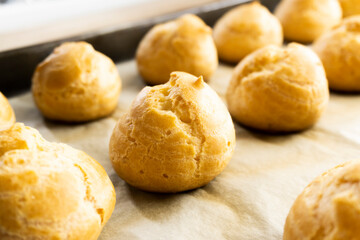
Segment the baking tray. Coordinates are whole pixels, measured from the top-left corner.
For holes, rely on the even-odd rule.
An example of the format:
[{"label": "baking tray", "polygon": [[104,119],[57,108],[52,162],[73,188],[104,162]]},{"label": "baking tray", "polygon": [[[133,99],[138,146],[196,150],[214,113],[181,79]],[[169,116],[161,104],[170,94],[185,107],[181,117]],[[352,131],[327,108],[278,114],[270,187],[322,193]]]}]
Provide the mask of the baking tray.
[{"label": "baking tray", "polygon": [[[62,142],[84,151],[96,159],[104,167],[115,187],[117,198],[115,211],[99,237],[99,240],[146,239],[207,239],[276,240],[282,239],[283,228],[287,214],[296,197],[312,179],[328,169],[349,160],[357,159],[360,154],[360,108],[360,95],[344,95],[331,93],[329,105],[323,116],[317,124],[309,130],[293,134],[273,135],[250,130],[243,127],[235,122],[236,138],[236,149],[233,157],[223,172],[206,186],[195,190],[176,194],[157,194],[140,191],[128,185],[117,176],[112,167],[108,154],[108,142],[114,126],[119,117],[128,110],[133,99],[145,85],[137,71],[135,62],[132,58],[137,44],[128,43],[127,48],[114,50],[105,44],[116,63],[123,82],[123,88],[119,100],[119,105],[115,113],[106,118],[83,124],[65,124],[45,120],[36,108],[29,92],[11,97],[10,102],[14,108],[18,120],[39,130],[44,137],[50,141]],[[234,66],[221,63],[214,75],[209,81],[209,85],[216,91],[223,100]],[[132,41],[138,41],[152,24],[138,22],[136,27],[122,29],[122,37],[132,33],[139,38],[128,38]],[[205,21],[210,25],[222,14],[215,10],[208,16],[216,16]],[[152,19],[153,23],[176,17],[182,13]],[[99,51],[102,45],[96,46],[97,40],[92,42]],[[16,88],[14,92],[24,89],[26,85]],[[267,6],[274,5],[274,1],[268,1]],[[97,38],[101,36],[91,36],[85,39]],[[139,27],[141,34],[134,31]],[[41,46],[46,50],[47,43]],[[48,47],[46,56],[52,47]],[[30,76],[26,80],[29,85]],[[120,55],[115,54],[117,50]]]},{"label": "baking tray", "polygon": [[[167,15],[154,18],[117,27],[107,32],[95,32],[66,39],[59,40],[7,51],[0,52],[0,70],[1,76],[0,85],[0,89],[7,97],[29,89],[31,82],[31,77],[36,66],[40,62],[57,46],[66,41],[86,41],[92,44],[94,48],[108,56],[115,62],[133,58],[137,45],[146,32],[157,23],[163,22],[177,17],[185,13],[192,13],[196,14],[204,20],[208,25],[212,26],[220,16],[233,7],[243,3],[249,2],[252,0],[225,0],[225,1],[208,4],[203,6],[189,9]],[[265,0],[261,2],[271,10],[272,10],[278,1],[270,0]]]},{"label": "baking tray", "polygon": [[[329,105],[321,119],[313,128],[299,133],[278,135],[265,134],[247,129],[235,122],[236,138],[236,146],[234,154],[225,170],[206,186],[194,190],[176,194],[163,194],[149,193],[133,188],[120,179],[112,168],[108,153],[110,136],[119,117],[127,111],[135,97],[145,85],[138,73],[134,60],[118,62],[117,67],[122,79],[123,86],[117,109],[111,116],[91,122],[79,124],[67,124],[45,120],[35,105],[30,92],[12,97],[9,100],[15,111],[17,120],[37,129],[49,141],[66,143],[89,154],[103,166],[114,185],[116,193],[116,205],[113,214],[101,233],[99,240],[146,240],[150,239],[201,240],[281,240],[286,216],[295,199],[309,182],[326,170],[346,161],[360,158],[360,95],[342,95],[331,93]],[[223,100],[234,66],[221,64],[208,82]]]}]

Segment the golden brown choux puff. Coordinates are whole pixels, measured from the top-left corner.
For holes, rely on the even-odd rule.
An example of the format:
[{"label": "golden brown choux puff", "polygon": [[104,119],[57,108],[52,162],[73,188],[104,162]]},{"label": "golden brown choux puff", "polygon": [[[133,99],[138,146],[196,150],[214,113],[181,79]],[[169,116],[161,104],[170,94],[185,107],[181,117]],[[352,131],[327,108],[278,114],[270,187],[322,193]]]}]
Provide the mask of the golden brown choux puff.
[{"label": "golden brown choux puff", "polygon": [[225,105],[216,93],[203,81],[202,77],[198,77],[182,72],[172,72],[169,81],[165,84],[152,87],[145,87],[138,95],[134,101],[129,112],[121,117],[115,127],[111,136],[109,152],[113,166],[118,175],[129,184],[140,189],[153,192],[179,192],[197,188],[205,185],[222,172],[232,156],[235,145],[235,134],[233,122]]},{"label": "golden brown choux puff", "polygon": [[181,71],[188,72],[197,76],[202,75],[206,81],[215,71],[218,65],[218,60],[216,48],[212,36],[212,29],[204,23],[199,17],[191,14],[187,14],[175,20],[154,26],[145,36],[141,41],[136,52],[136,58],[138,70],[146,83],[153,85],[166,83],[169,79],[170,73],[174,71]]},{"label": "golden brown choux puff", "polygon": [[0,131],[5,130],[9,128],[14,124],[15,120],[15,115],[13,110],[6,97],[0,92]]},{"label": "golden brown choux puff", "polygon": [[71,122],[87,121],[97,119],[108,115],[114,111],[117,105],[121,87],[121,81],[117,70],[112,60],[101,53],[96,51],[91,45],[85,42],[70,42],[62,44],[58,47],[42,62],[37,67],[33,76],[32,83],[32,91],[36,104],[44,116],[50,119]]},{"label": "golden brown choux puff", "polygon": [[356,91],[360,91],[360,60],[359,56],[360,50],[360,16],[354,16],[345,19],[340,25],[325,34],[314,42],[313,49],[318,55],[322,61],[327,75],[330,89],[340,91],[345,91],[349,92]]},{"label": "golden brown choux puff", "polygon": [[360,0],[339,0],[341,6],[343,11],[343,17],[347,17],[349,16],[356,15],[360,14]]},{"label": "golden brown choux puff", "polygon": [[324,173],[311,182],[298,197],[294,203],[287,217],[284,231],[283,240],[348,240],[360,240],[360,161],[353,161],[338,166]]},{"label": "golden brown choux puff", "polygon": [[275,46],[268,46],[258,50],[244,58],[237,66],[234,70],[226,95],[229,110],[232,116],[241,123],[249,127],[271,132],[289,132],[302,130],[311,127],[319,118],[323,112],[328,102],[329,96],[329,91],[324,69],[317,55],[310,49],[302,45],[295,43],[291,43],[286,48],[282,48]]},{"label": "golden brown choux puff", "polygon": [[219,19],[215,26],[213,35],[220,59],[229,62],[237,63],[248,54],[258,49],[268,45],[276,45],[281,46],[283,42],[283,38],[282,27],[278,19],[268,11],[268,9],[256,1],[252,3],[241,5],[231,10]]},{"label": "golden brown choux puff", "polygon": [[114,188],[104,169],[96,161],[86,154],[63,144],[52,143],[45,141],[36,130],[16,122],[10,129],[0,132],[0,239],[40,239],[87,240],[96,240],[103,227],[110,217],[115,206],[115,193]]},{"label": "golden brown choux puff", "polygon": [[342,16],[342,10],[338,0],[282,0],[277,7],[274,14],[278,17],[283,27],[284,35],[287,40],[306,43],[310,43],[337,24],[340,23]]}]

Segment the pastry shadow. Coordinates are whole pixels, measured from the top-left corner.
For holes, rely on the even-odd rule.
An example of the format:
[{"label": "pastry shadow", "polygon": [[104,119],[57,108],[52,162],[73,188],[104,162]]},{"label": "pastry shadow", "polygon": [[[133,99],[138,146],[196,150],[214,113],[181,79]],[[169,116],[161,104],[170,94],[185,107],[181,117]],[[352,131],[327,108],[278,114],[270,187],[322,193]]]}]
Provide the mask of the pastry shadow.
[{"label": "pastry shadow", "polygon": [[334,95],[341,96],[348,96],[352,97],[351,96],[355,97],[356,96],[360,96],[360,91],[348,91],[334,90],[330,89],[330,93]]},{"label": "pastry shadow", "polygon": [[196,189],[183,192],[175,193],[156,193],[140,190],[127,184],[126,185],[127,191],[132,201],[142,215],[147,218],[153,220],[162,220],[166,219],[171,215],[175,214],[176,212],[181,211],[182,207],[181,208],[182,199],[188,197],[188,193],[196,191]]},{"label": "pastry shadow", "polygon": [[234,119],[233,119],[235,127],[236,136],[237,140],[249,137],[255,138],[263,141],[275,143],[280,143],[285,142],[299,134],[305,133],[313,128],[313,126],[303,130],[295,131],[284,132],[278,131],[267,131],[254,128],[248,126],[241,123],[240,123]]},{"label": "pastry shadow", "polygon": [[237,62],[233,62],[220,59],[219,60],[219,64],[226,65],[224,66],[231,67],[235,67],[239,64],[238,63],[242,61],[244,59],[242,59]]},{"label": "pastry shadow", "polygon": [[84,121],[66,121],[50,119],[43,116],[43,120],[45,125],[48,127],[54,128],[59,127],[71,127],[78,126],[95,123],[102,120],[109,118],[113,118],[113,116],[117,114],[116,108],[112,113],[106,116],[90,120]]},{"label": "pastry shadow", "polygon": [[234,124],[246,130],[255,134],[263,135],[268,136],[289,136],[300,133],[304,132],[312,128],[313,126],[307,128],[302,130],[290,131],[281,131],[265,130],[254,128],[243,124],[233,119]]}]

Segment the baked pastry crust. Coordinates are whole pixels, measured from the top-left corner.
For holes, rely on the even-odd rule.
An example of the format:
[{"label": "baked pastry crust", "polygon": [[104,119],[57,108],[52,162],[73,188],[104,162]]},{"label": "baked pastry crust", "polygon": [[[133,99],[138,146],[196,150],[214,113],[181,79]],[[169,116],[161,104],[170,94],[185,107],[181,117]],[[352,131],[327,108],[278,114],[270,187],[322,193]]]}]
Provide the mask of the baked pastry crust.
[{"label": "baked pastry crust", "polygon": [[360,61],[359,57],[360,47],[360,16],[348,17],[338,26],[320,37],[313,45],[313,49],[318,55],[322,61],[327,75],[330,89],[340,91],[345,91],[349,92],[356,91],[360,91]]},{"label": "baked pastry crust", "polygon": [[173,72],[169,81],[165,84],[152,87],[145,87],[135,99],[129,112],[120,118],[113,131],[110,142],[110,158],[117,174],[130,185],[147,191],[158,192],[180,192],[200,187],[206,184],[222,172],[232,156],[235,145],[235,133],[232,120],[225,106],[219,97],[202,79],[183,72]]},{"label": "baked pastry crust", "polygon": [[273,132],[287,132],[303,130],[312,126],[319,118],[323,112],[328,102],[329,94],[327,82],[324,69],[319,59],[312,50],[302,45],[295,43],[291,43],[286,48],[282,48],[274,46],[267,46],[249,55],[237,65],[233,73],[226,95],[229,110],[232,116],[241,123],[252,128]]},{"label": "baked pastry crust", "polygon": [[360,4],[359,0],[339,0],[339,2],[342,8],[343,13],[343,17],[347,17],[360,14]]},{"label": "baked pastry crust", "polygon": [[292,207],[286,220],[283,239],[286,240],[308,240],[319,239],[336,240],[341,239],[356,240],[360,239],[360,190],[359,186],[360,180],[360,161],[353,161],[338,166],[324,173],[311,182],[297,198]]},{"label": "baked pastry crust", "polygon": [[282,0],[275,10],[275,14],[282,24],[285,38],[290,41],[296,41],[306,43],[312,42],[326,32],[336,25],[339,24],[342,18],[342,10],[338,0]]},{"label": "baked pastry crust", "polygon": [[45,141],[37,131],[20,123],[16,123],[10,129],[0,132],[0,239],[65,239],[82,240],[96,239],[100,233],[102,228],[110,217],[115,205],[115,193],[113,185],[101,165],[85,153],[72,148],[64,144],[52,143]]},{"label": "baked pastry crust", "polygon": [[218,58],[216,48],[211,34],[212,32],[211,28],[204,23],[199,17],[191,14],[186,14],[178,19],[154,26],[145,36],[141,41],[136,52],[136,59],[139,72],[146,82],[153,85],[166,83],[169,79],[170,73],[174,71],[181,71],[188,72],[197,76],[202,75],[207,81],[218,67]]},{"label": "baked pastry crust", "polygon": [[42,62],[37,67],[33,76],[32,83],[32,91],[36,104],[44,116],[49,119],[73,122],[86,121],[97,119],[108,115],[114,111],[117,105],[121,87],[121,81],[117,70],[111,59],[99,52],[95,51],[93,47],[89,44],[84,42],[69,42],[62,44],[58,47]]},{"label": "baked pastry crust", "polygon": [[214,39],[220,59],[229,62],[237,63],[248,54],[258,49],[268,45],[274,45],[281,46],[283,42],[283,38],[282,27],[278,19],[268,11],[268,9],[260,4],[261,3],[255,1],[251,3],[241,5],[231,10],[219,19],[215,25],[213,33]]},{"label": "baked pastry crust", "polygon": [[15,122],[15,115],[13,110],[6,97],[0,92],[0,131],[6,130],[7,129],[11,127]]}]

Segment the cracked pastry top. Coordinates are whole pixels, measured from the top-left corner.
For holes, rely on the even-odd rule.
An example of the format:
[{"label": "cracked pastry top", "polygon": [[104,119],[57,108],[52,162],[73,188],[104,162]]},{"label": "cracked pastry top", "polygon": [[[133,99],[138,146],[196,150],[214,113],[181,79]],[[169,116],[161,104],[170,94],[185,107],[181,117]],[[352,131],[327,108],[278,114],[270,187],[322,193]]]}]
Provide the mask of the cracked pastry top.
[{"label": "cracked pastry top", "polygon": [[134,101],[129,112],[120,118],[113,131],[110,142],[110,158],[117,174],[129,184],[133,186],[147,191],[160,192],[180,192],[200,187],[206,184],[222,172],[232,156],[235,145],[235,133],[233,123],[226,107],[216,93],[203,81],[202,77],[198,77],[182,72],[172,72],[169,81],[165,84],[152,87],[145,87],[138,95]]},{"label": "cracked pastry top", "polygon": [[215,71],[218,65],[218,60],[216,48],[211,34],[212,32],[211,28],[204,23],[199,17],[191,14],[186,14],[178,19],[154,26],[145,36],[141,41],[138,47],[136,54],[137,67],[141,75],[146,82],[153,85],[166,83],[169,79],[170,73],[174,71],[183,71],[198,76],[202,75],[206,81]]},{"label": "cracked pastry top", "polygon": [[111,59],[99,52],[95,51],[91,45],[85,42],[70,42],[62,44],[58,47],[42,62],[37,66],[32,79],[32,90],[35,102],[37,106],[45,117],[50,119],[73,122],[86,121],[92,120],[106,116],[113,112],[117,105],[121,87],[121,80],[114,64]]},{"label": "cracked pastry top", "polygon": [[115,192],[112,183],[101,165],[85,153],[72,148],[64,144],[53,143],[47,142],[36,130],[17,122],[10,129],[0,132],[0,239],[57,239],[80,240],[96,240],[102,228],[110,217],[115,206]]},{"label": "cracked pastry top", "polygon": [[231,114],[238,122],[252,128],[273,132],[282,132],[297,131],[305,129],[315,124],[323,112],[328,102],[329,96],[328,84],[322,64],[316,54],[310,49],[302,45],[295,43],[291,43],[286,48],[282,48],[274,46],[268,46],[254,52],[241,61],[235,68],[227,90],[226,96],[229,110]]},{"label": "cracked pastry top", "polygon": [[344,19],[342,23],[326,33],[314,42],[312,48],[318,55],[322,61],[327,75],[330,89],[339,91],[356,92],[360,92],[360,60],[359,56],[360,50],[360,16],[355,16]]},{"label": "cracked pastry top", "polygon": [[338,24],[339,24],[342,18],[342,10],[338,0],[282,0],[275,10],[275,14],[282,24],[285,38],[290,41],[296,41],[306,43],[310,43],[327,31]]},{"label": "cracked pastry top", "polygon": [[15,120],[15,115],[13,110],[6,97],[0,92],[0,131],[5,130],[9,128],[14,124]]},{"label": "cracked pastry top", "polygon": [[270,13],[268,9],[260,4],[260,3],[256,1],[248,4],[241,5],[231,10],[219,19],[215,25],[213,33],[215,43],[219,54],[219,58],[225,61],[237,63],[248,54],[258,49],[268,45],[275,45],[280,46],[283,42],[283,38],[282,27],[278,19]]},{"label": "cracked pastry top", "polygon": [[302,193],[298,196],[291,209],[286,220],[283,238],[285,240],[314,240],[318,239],[337,240],[343,239],[352,240],[356,240],[360,239],[360,161],[351,161],[338,166],[324,173],[318,177],[305,188]]}]

